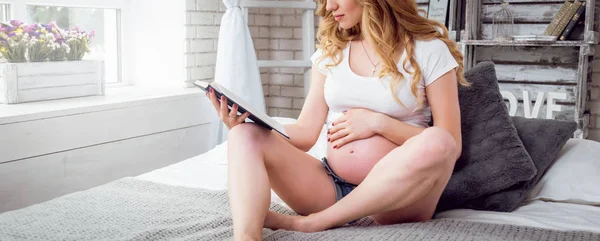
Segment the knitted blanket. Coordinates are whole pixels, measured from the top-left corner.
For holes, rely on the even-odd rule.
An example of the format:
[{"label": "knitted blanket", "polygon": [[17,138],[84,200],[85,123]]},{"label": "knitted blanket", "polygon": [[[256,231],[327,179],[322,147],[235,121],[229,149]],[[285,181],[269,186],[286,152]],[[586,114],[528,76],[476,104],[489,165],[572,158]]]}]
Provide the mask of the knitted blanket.
[{"label": "knitted blanket", "polygon": [[[88,190],[74,193],[22,209],[0,214],[0,240],[232,240],[232,223],[226,191],[214,191],[173,186],[138,180],[133,178],[125,178]],[[521,241],[558,240],[578,240],[585,241],[600,240],[600,234],[585,232],[566,232],[527,227],[441,219],[428,222],[385,226],[376,224],[368,218],[363,218],[357,224],[316,233],[304,233],[280,230],[263,229],[264,240],[454,240],[517,240]],[[273,202],[271,209],[282,213],[293,214],[290,210]]]}]

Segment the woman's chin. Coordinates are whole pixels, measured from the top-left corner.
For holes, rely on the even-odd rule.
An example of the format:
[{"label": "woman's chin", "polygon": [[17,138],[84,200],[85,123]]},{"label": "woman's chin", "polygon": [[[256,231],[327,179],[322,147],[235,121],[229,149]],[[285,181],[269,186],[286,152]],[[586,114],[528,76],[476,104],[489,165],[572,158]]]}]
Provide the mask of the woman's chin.
[{"label": "woman's chin", "polygon": [[352,28],[354,26],[347,26],[349,25],[342,23],[344,22],[340,22],[338,26],[342,29],[347,30]]}]

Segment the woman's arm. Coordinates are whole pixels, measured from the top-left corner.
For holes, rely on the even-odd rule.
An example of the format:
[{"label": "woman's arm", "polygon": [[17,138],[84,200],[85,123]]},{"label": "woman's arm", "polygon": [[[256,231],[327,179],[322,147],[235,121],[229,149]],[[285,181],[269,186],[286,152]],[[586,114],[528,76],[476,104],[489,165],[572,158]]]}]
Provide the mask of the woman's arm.
[{"label": "woman's arm", "polygon": [[397,145],[401,145],[408,139],[421,133],[425,128],[421,127],[417,127],[410,125],[381,113],[377,113],[378,115],[376,124],[374,128],[374,132],[397,144]]},{"label": "woman's arm", "polygon": [[[455,70],[451,70],[426,87],[426,92],[428,100],[434,121],[434,125],[442,128],[448,131],[455,139],[459,152],[462,146],[460,119],[460,110],[458,100],[458,90]],[[379,114],[377,118],[377,123],[374,127],[374,132],[399,145],[401,145],[410,138],[422,132],[426,128],[417,127],[407,124],[383,114]]]},{"label": "woman's arm", "polygon": [[428,97],[428,100],[435,126],[442,128],[449,132],[455,139],[457,146],[458,154],[457,158],[460,156],[462,149],[461,120],[458,96],[458,83],[455,69],[454,69],[441,76],[438,80],[426,87],[426,93]]},{"label": "woman's arm", "polygon": [[297,121],[295,124],[284,125],[285,130],[291,138],[286,140],[296,147],[306,152],[315,144],[324,125],[328,110],[328,107],[324,98],[324,85],[326,76],[325,76],[318,71],[316,66],[313,66],[311,76],[311,84],[309,92]]}]

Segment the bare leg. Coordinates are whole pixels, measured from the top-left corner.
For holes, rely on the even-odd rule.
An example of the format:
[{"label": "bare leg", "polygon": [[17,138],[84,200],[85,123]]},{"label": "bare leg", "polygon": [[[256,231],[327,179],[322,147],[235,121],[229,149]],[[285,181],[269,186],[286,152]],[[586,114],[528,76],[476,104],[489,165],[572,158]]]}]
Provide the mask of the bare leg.
[{"label": "bare leg", "polygon": [[335,192],[332,181],[325,171],[320,161],[293,146],[274,133],[253,124],[241,124],[231,129],[229,133],[228,148],[228,182],[229,198],[233,217],[234,233],[235,240],[261,240],[263,225],[275,228],[289,228],[291,218],[281,218],[285,215],[268,212],[271,188],[295,211],[302,214],[309,214],[323,210],[335,202]]},{"label": "bare leg", "polygon": [[[347,196],[330,207],[320,212],[312,214],[303,219],[294,221],[296,230],[308,232],[317,231],[339,226],[358,218],[373,215],[376,221],[386,223],[393,223],[411,221],[421,221],[430,219],[441,194],[450,177],[456,158],[457,151],[455,142],[451,135],[441,128],[433,127],[427,129],[419,135],[412,138],[402,146],[395,149],[379,161],[360,185]],[[412,211],[403,213],[403,209]],[[393,218],[390,214],[394,214]]]}]

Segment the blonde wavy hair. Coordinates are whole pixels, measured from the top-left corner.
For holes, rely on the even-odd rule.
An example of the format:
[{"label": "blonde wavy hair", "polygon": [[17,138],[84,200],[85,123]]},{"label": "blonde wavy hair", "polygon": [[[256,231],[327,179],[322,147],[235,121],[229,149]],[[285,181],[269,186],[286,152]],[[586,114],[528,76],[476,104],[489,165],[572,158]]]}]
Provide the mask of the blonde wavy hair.
[{"label": "blonde wavy hair", "polygon": [[[339,64],[342,60],[342,49],[347,46],[348,42],[362,35],[373,43],[377,43],[374,49],[377,55],[381,57],[382,68],[378,77],[391,76],[390,89],[394,99],[400,104],[404,106],[395,92],[404,77],[397,67],[393,57],[405,50],[408,57],[401,63],[405,71],[413,76],[411,83],[411,91],[418,100],[419,105],[422,106],[424,102],[422,95],[418,94],[418,85],[422,76],[422,71],[415,58],[415,40],[431,40],[436,38],[446,43],[452,55],[458,63],[457,74],[458,83],[465,86],[470,84],[463,78],[463,56],[457,47],[455,42],[450,40],[447,28],[439,22],[427,19],[419,15],[416,0],[355,0],[363,9],[361,23],[349,29],[339,29],[332,12],[326,10],[326,0],[317,0],[318,4],[316,15],[323,17],[318,27],[317,39],[320,43],[316,46],[324,51],[318,62],[330,56],[335,64],[327,64],[328,68]],[[407,66],[408,62],[414,67],[414,71],[408,71]]]}]

